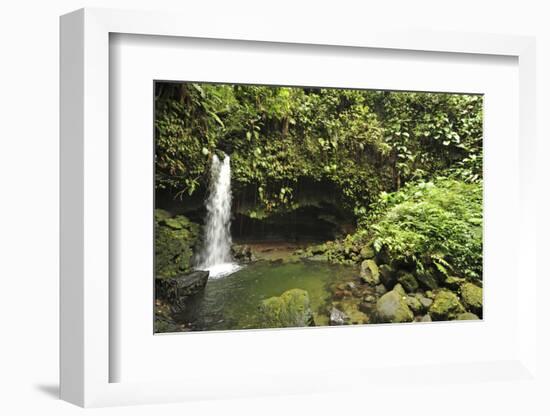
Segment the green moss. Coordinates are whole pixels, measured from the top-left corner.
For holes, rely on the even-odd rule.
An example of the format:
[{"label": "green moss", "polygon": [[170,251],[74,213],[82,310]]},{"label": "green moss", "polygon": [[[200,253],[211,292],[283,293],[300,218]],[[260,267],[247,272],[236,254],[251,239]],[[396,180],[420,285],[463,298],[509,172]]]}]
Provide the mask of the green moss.
[{"label": "green moss", "polygon": [[369,259],[362,262],[361,267],[360,275],[363,281],[367,283],[372,285],[376,285],[380,283],[379,270],[377,265],[375,261],[371,259]]},{"label": "green moss", "polygon": [[261,320],[258,324],[262,327],[267,328],[298,327],[310,326],[313,322],[313,318],[311,309],[309,296],[306,290],[299,289],[292,289],[285,292],[280,297],[273,297],[263,300],[260,305],[260,310]]},{"label": "green moss", "polygon": [[482,310],[483,297],[482,288],[471,283],[464,283],[461,287],[461,296],[464,303],[467,309],[472,312],[476,313],[480,313]]},{"label": "green moss", "polygon": [[474,314],[469,312],[465,312],[457,316],[456,320],[479,320],[479,318],[478,316]]},{"label": "green moss", "polygon": [[189,272],[192,267],[192,262],[195,246],[197,245],[199,234],[199,225],[191,222],[189,219],[182,215],[171,218],[166,211],[158,209],[155,212],[155,272],[157,278],[167,278],[174,277]]},{"label": "green moss", "polygon": [[404,274],[398,278],[398,282],[402,285],[406,292],[411,293],[415,292],[417,291],[419,286],[418,282],[415,277],[411,274],[410,273],[406,273]]},{"label": "green moss", "polygon": [[414,318],[413,313],[407,304],[407,297],[400,293],[394,290],[392,290],[381,297],[378,301],[376,305],[377,318],[379,322],[391,323],[412,322]]},{"label": "green moss", "polygon": [[456,295],[450,291],[446,290],[440,290],[436,295],[434,301],[430,307],[429,312],[433,319],[437,321],[456,319],[458,315],[463,313],[466,311]]}]

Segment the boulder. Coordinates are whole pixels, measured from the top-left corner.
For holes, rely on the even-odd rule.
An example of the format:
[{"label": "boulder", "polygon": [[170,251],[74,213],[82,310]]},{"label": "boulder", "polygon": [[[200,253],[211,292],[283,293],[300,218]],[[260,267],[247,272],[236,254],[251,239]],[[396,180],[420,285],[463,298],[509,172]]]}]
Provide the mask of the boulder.
[{"label": "boulder", "polygon": [[361,309],[359,304],[354,300],[347,300],[339,303],[339,310],[344,313],[345,318],[344,320],[346,324],[354,324],[352,325],[361,324],[365,324],[369,323],[369,319],[368,314]]},{"label": "boulder", "polygon": [[400,294],[402,296],[406,296],[406,293],[404,289],[401,284],[397,283],[394,287],[393,290]]},{"label": "boulder", "polygon": [[398,278],[398,282],[402,285],[406,292],[411,293],[413,293],[417,291],[419,287],[418,281],[416,279],[411,273],[405,273]]},{"label": "boulder", "polygon": [[420,322],[432,322],[431,316],[428,314],[424,315],[421,319]]},{"label": "boulder", "polygon": [[472,283],[467,282],[461,285],[460,290],[462,299],[464,304],[469,311],[474,313],[480,316],[482,312],[483,298],[483,292],[482,288]]},{"label": "boulder", "polygon": [[458,298],[453,292],[444,289],[437,293],[433,302],[429,309],[430,314],[433,320],[440,321],[456,319],[458,315],[465,312],[465,310]]},{"label": "boulder", "polygon": [[338,309],[334,307],[331,310],[329,320],[329,325],[334,326],[340,325],[344,325],[346,322],[348,318],[345,313]]},{"label": "boulder", "polygon": [[433,302],[433,300],[425,296],[420,293],[416,293],[414,296],[421,304],[426,310],[430,307]]},{"label": "boulder", "polygon": [[425,308],[423,306],[419,300],[416,297],[408,295],[406,299],[407,304],[411,310],[415,315],[418,315],[423,312]]},{"label": "boulder", "polygon": [[380,275],[378,267],[374,260],[369,259],[362,262],[361,266],[360,275],[364,282],[374,286],[380,284],[380,279],[379,275]]},{"label": "boulder", "polygon": [[184,301],[188,298],[202,292],[207,283],[209,275],[209,271],[194,271],[194,272],[176,277],[166,278],[159,278],[155,279],[155,297],[166,301],[175,309],[184,310]]},{"label": "boulder", "polygon": [[436,277],[430,271],[426,270],[417,274],[417,281],[425,288],[430,290],[434,290],[438,288],[439,286]]},{"label": "boulder", "polygon": [[376,314],[379,322],[391,323],[412,322],[414,318],[413,312],[410,309],[406,301],[407,297],[397,291],[393,290],[383,295],[377,302],[376,307]]},{"label": "boulder", "polygon": [[464,312],[466,313],[459,314],[456,319],[459,320],[479,320],[479,317],[476,315],[470,312]]},{"label": "boulder", "polygon": [[379,279],[382,284],[389,290],[393,288],[397,281],[397,278],[395,270],[390,266],[386,264],[379,266]]},{"label": "boulder", "polygon": [[307,291],[300,289],[291,289],[277,297],[273,297],[263,300],[260,305],[261,326],[267,328],[300,327],[310,326],[314,325],[312,310],[311,311],[309,295]]}]

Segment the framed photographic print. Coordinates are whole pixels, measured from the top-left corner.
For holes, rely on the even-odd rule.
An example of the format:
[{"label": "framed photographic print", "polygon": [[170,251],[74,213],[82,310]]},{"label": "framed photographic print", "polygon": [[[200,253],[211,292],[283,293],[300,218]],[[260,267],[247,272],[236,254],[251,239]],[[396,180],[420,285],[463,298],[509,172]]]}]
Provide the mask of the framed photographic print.
[{"label": "framed photographic print", "polygon": [[324,326],[330,325],[475,320],[482,318],[482,266],[483,96],[472,94],[461,94],[155,81],[155,332],[167,332]]},{"label": "framed photographic print", "polygon": [[[518,285],[519,265],[535,245],[530,178],[534,164],[534,40],[513,36],[364,30],[327,37],[321,32],[282,31],[268,25],[264,31],[235,35],[229,26],[205,27],[170,14],[86,9],[62,17],[61,24],[61,290],[61,396],[81,406],[95,406],[361,389],[382,390],[397,377],[405,388],[422,383],[522,381],[533,377],[536,323],[528,319],[536,307],[533,293]],[[521,277],[536,285],[534,264],[524,262]]]}]

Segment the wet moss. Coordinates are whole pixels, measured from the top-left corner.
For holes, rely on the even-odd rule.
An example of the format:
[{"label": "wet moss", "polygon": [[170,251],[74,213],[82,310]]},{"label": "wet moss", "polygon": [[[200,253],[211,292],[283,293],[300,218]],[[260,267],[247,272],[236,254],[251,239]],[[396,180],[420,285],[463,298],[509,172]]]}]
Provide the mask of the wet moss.
[{"label": "wet moss", "polygon": [[199,232],[200,228],[198,224],[192,222],[186,217],[182,215],[171,217],[169,213],[163,210],[157,209],[155,212],[155,273],[157,278],[166,278],[175,277],[188,272],[192,269],[192,261],[199,238]]},{"label": "wet moss", "polygon": [[309,295],[307,291],[300,289],[291,289],[277,297],[273,297],[263,300],[260,305],[260,314],[261,316],[260,325],[265,328],[301,327],[313,325],[313,317],[310,302]]}]

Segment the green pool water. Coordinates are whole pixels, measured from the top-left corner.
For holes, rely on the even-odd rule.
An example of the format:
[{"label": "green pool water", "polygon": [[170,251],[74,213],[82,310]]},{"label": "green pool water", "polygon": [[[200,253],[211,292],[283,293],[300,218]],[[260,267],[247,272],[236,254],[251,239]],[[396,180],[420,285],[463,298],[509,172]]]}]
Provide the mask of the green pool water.
[{"label": "green pool water", "polygon": [[258,327],[258,306],[262,300],[274,296],[278,296],[287,290],[297,288],[305,290],[309,293],[311,305],[314,314],[327,316],[331,295],[330,287],[337,283],[349,281],[357,277],[358,271],[356,267],[330,264],[325,262],[307,261],[301,261],[293,263],[281,263],[264,261],[247,265],[232,275],[216,279],[209,279],[203,294],[196,296],[189,304],[186,312],[179,317],[194,330],[226,330],[254,328]]}]

